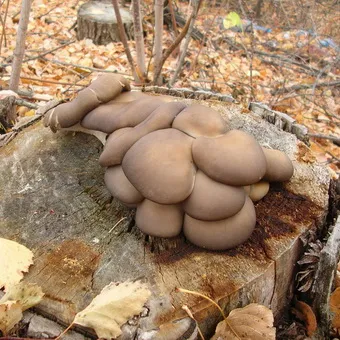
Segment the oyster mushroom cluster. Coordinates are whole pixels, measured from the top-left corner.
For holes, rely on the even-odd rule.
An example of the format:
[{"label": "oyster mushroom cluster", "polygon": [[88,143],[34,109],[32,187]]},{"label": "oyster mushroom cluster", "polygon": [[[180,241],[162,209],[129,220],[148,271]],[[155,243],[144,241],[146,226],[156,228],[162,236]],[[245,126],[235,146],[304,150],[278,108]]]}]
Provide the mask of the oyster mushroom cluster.
[{"label": "oyster mushroom cluster", "polygon": [[182,230],[189,241],[201,247],[213,250],[224,250],[237,246],[249,238],[256,224],[256,215],[253,203],[266,195],[269,189],[269,182],[286,181],[290,179],[294,170],[290,159],[281,151],[262,148],[252,136],[239,130],[228,130],[226,123],[218,112],[206,106],[195,104],[189,106],[170,97],[162,96],[151,96],[138,92],[131,91],[127,80],[117,75],[102,75],[88,87],[81,91],[73,101],[62,104],[47,112],[43,122],[54,131],[65,128],[72,128],[79,123],[83,130],[101,132],[107,136],[104,148],[99,160],[100,165],[106,168],[105,183],[112,195],[130,207],[136,207],[136,224],[144,233],[152,236],[169,238],[179,235]]}]

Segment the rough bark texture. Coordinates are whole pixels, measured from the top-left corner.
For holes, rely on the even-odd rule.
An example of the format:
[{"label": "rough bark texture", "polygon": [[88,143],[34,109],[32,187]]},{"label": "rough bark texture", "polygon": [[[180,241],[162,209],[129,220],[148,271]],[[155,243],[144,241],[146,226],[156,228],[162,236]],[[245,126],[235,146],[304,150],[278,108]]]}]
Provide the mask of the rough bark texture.
[{"label": "rough bark texture", "polygon": [[[111,42],[121,41],[118,28],[116,16],[111,2],[107,1],[90,1],[80,6],[77,17],[77,36],[78,40],[87,39],[92,39],[93,43],[97,45],[105,45]],[[128,11],[124,9],[120,9],[122,19],[126,33],[129,39],[133,39],[133,22],[132,17]]]},{"label": "rough bark texture", "polygon": [[162,66],[161,67],[162,55],[162,48],[163,26],[163,16],[164,0],[155,0],[154,10],[155,14],[155,23],[154,34],[155,38],[154,47],[154,82],[157,86],[162,84],[162,79],[158,70],[160,70]]},{"label": "rough bark texture", "polygon": [[331,328],[331,324],[332,316],[329,304],[331,291],[334,284],[334,279],[339,258],[340,250],[340,219],[339,217],[328,239],[327,243],[320,253],[320,258],[317,272],[316,272],[313,290],[313,306],[316,312],[319,321],[318,330],[313,339],[329,339],[330,337],[329,333]]},{"label": "rough bark texture", "polygon": [[[276,148],[286,152],[293,161],[296,170],[292,180],[284,185],[274,185],[267,196],[256,205],[257,223],[254,233],[246,243],[232,250],[221,252],[205,251],[186,242],[182,236],[174,240],[163,240],[153,239],[151,245],[132,223],[133,212],[111,199],[103,183],[103,171],[97,163],[102,145],[92,136],[62,132],[53,134],[39,123],[25,129],[12,141],[0,150],[0,236],[15,240],[32,249],[35,255],[35,262],[25,280],[41,285],[45,294],[43,301],[37,308],[41,312],[54,317],[68,325],[76,312],[85,307],[102,288],[111,281],[122,281],[143,278],[152,290],[152,296],[147,305],[150,313],[140,319],[136,328],[149,329],[169,320],[184,316],[182,305],[187,305],[194,314],[207,337],[211,335],[220,317],[219,313],[210,303],[198,297],[176,293],[175,287],[181,287],[205,294],[216,300],[227,313],[233,308],[243,306],[251,302],[257,302],[271,307],[275,315],[279,315],[290,299],[295,275],[295,265],[303,250],[300,237],[322,227],[327,212],[329,179],[328,171],[314,162],[309,149],[293,135],[282,131],[253,114],[241,114],[236,106],[227,102],[201,102],[218,110],[222,116],[228,118],[230,127],[243,130],[255,136],[261,145]],[[125,217],[114,229],[116,223]]]},{"label": "rough bark texture", "polygon": [[146,74],[145,57],[144,40],[142,23],[141,16],[140,0],[134,0],[132,1],[133,7],[134,31],[135,39],[136,43],[137,65],[139,71],[142,75],[144,78]]}]

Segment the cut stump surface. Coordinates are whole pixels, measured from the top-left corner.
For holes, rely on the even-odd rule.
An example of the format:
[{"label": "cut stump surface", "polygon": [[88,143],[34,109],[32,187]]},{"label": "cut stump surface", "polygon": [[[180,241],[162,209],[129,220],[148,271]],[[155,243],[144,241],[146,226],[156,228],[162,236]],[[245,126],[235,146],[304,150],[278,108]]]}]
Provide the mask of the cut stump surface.
[{"label": "cut stump surface", "polygon": [[29,127],[20,133],[18,137],[0,150],[0,236],[22,243],[34,251],[35,261],[24,280],[38,283],[45,293],[44,301],[37,306],[38,310],[67,324],[71,322],[76,312],[85,307],[102,288],[112,281],[120,281],[142,279],[148,283],[153,295],[148,303],[149,315],[140,319],[139,328],[149,329],[169,320],[183,316],[182,306],[187,305],[200,323],[204,334],[211,335],[220,317],[219,313],[210,303],[198,297],[176,293],[177,286],[205,294],[217,301],[227,311],[254,302],[269,306],[277,316],[284,308],[290,295],[295,272],[295,265],[302,252],[302,243],[299,238],[322,227],[327,212],[329,179],[328,170],[318,165],[307,147],[293,135],[280,131],[274,126],[251,114],[240,114],[232,104],[201,102],[216,109],[229,119],[231,127],[243,130],[253,135],[261,145],[278,149],[287,153],[294,163],[295,173],[291,181],[283,185],[272,186],[268,195],[256,205],[257,225],[250,239],[242,245],[232,250],[221,252],[206,251],[185,242],[182,237],[174,240],[153,240],[145,243],[145,237],[130,223],[132,212],[111,198],[103,182],[104,170],[99,167],[98,160],[102,146],[93,136],[60,132],[54,134],[39,123]]},{"label": "cut stump surface", "polygon": [[[80,6],[77,16],[77,36],[78,40],[87,39],[92,39],[93,43],[97,45],[105,45],[111,42],[116,42],[121,41],[120,39],[116,16],[111,1],[90,1]],[[133,20],[131,14],[126,9],[120,8],[120,12],[126,33],[129,39],[133,37]]]}]

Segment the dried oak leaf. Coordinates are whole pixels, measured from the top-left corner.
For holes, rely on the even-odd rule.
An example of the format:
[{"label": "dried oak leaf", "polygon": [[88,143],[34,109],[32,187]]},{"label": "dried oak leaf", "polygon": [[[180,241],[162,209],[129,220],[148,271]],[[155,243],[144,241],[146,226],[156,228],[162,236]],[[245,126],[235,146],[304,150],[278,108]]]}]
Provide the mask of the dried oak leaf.
[{"label": "dried oak leaf", "polygon": [[330,299],[330,308],[331,310],[334,314],[332,322],[332,327],[338,329],[340,329],[340,287],[339,287],[331,294]]},{"label": "dried oak leaf", "polygon": [[231,311],[228,317],[217,325],[215,334],[210,340],[237,340],[241,339],[264,340],[275,340],[276,330],[273,326],[274,319],[272,311],[268,308],[262,305],[253,303],[248,305],[243,308],[239,308]]},{"label": "dried oak leaf", "polygon": [[123,283],[112,283],[104,287],[100,294],[93,299],[89,306],[77,314],[73,322],[74,323],[87,327],[93,328],[99,338],[106,339],[116,338],[122,333],[120,327],[135,315],[140,314],[146,301],[147,301],[151,294],[146,285],[139,281],[133,282],[127,281]]},{"label": "dried oak leaf", "polygon": [[310,337],[316,331],[317,327],[317,322],[316,317],[311,307],[307,304],[305,302],[296,300],[295,302],[295,306],[292,310],[292,313],[299,319],[304,322],[306,329],[307,335]]},{"label": "dried oak leaf", "polygon": [[19,302],[23,311],[24,311],[34,306],[39,303],[44,295],[40,286],[32,283],[24,283],[22,282],[10,287],[6,293],[0,300],[0,304],[4,303],[8,301],[14,301]]},{"label": "dried oak leaf", "polygon": [[7,301],[7,302],[0,304],[0,331],[6,336],[11,329],[21,320],[22,316],[22,309],[21,304],[15,301]]},{"label": "dried oak leaf", "polygon": [[0,281],[0,289],[5,286],[5,292],[10,287],[20,282],[23,276],[23,272],[27,272],[29,267],[33,262],[33,253],[29,249],[22,245],[16,242],[2,238],[0,238],[0,274],[1,272]]}]

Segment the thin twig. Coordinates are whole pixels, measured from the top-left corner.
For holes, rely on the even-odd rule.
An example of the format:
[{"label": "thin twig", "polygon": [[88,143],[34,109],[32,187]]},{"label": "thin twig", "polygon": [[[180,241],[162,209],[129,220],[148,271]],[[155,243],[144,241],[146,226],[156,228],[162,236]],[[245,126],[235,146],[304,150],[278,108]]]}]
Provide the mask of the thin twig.
[{"label": "thin twig", "polygon": [[190,40],[195,21],[202,2],[202,0],[194,0],[197,2],[191,6],[193,6],[192,14],[191,12],[189,27],[186,35],[186,39],[181,54],[177,67],[174,74],[172,78],[169,82],[169,85],[172,86],[175,82],[183,66]]},{"label": "thin twig", "polygon": [[74,323],[72,322],[62,333],[57,336],[54,340],[58,340],[60,339],[73,327]]},{"label": "thin twig", "polygon": [[280,88],[276,90],[271,93],[273,95],[290,92],[297,91],[303,89],[307,89],[319,87],[331,87],[336,86],[334,87],[340,86],[340,80],[336,81],[330,82],[325,82],[309,84],[299,84],[284,88]]},{"label": "thin twig", "polygon": [[1,56],[1,51],[3,39],[5,42],[5,48],[7,43],[6,37],[5,26],[8,12],[9,4],[10,0],[7,0],[7,3],[5,11],[4,18],[2,22],[3,28],[0,40],[0,54]]},{"label": "thin twig", "polygon": [[132,72],[134,78],[138,83],[139,79],[134,64],[134,63],[130,50],[127,40],[126,33],[124,27],[124,26],[120,13],[118,2],[118,0],[112,0],[113,7],[115,12],[119,32],[120,40],[122,41],[128,61],[129,61]]},{"label": "thin twig", "polygon": [[35,81],[43,83],[48,83],[62,85],[68,85],[73,86],[86,87],[87,85],[76,84],[74,83],[62,82],[51,80],[46,80],[37,78],[27,77],[22,76],[19,78],[27,80]]},{"label": "thin twig", "polygon": [[45,13],[41,15],[35,17],[34,19],[40,19],[45,16],[47,15],[55,9],[57,8],[65,2],[61,2],[54,6]]},{"label": "thin twig", "polygon": [[108,70],[91,67],[84,66],[77,64],[65,62],[54,59],[50,59],[43,57],[40,59],[53,63],[63,65],[70,66],[81,69],[86,69],[92,71],[104,73],[114,73],[124,75],[130,77],[132,76],[130,74]]},{"label": "thin twig", "polygon": [[164,64],[167,59],[180,43],[186,35],[190,26],[191,21],[193,17],[193,13],[192,12],[188,19],[180,34],[177,36],[175,40],[172,44],[164,53],[162,57],[162,59],[158,69],[157,70],[155,74],[155,79],[159,79],[158,78],[160,75],[162,68]]},{"label": "thin twig", "polygon": [[334,136],[321,134],[308,133],[308,136],[314,138],[326,139],[331,141],[335,143],[336,144],[340,145],[340,138]]},{"label": "thin twig", "polygon": [[110,229],[108,233],[110,234],[120,223],[126,219],[128,218],[126,217],[121,218],[111,229]]},{"label": "thin twig", "polygon": [[[72,40],[59,46],[50,50],[44,52],[38,55],[30,57],[25,58],[23,61],[24,62],[33,61],[31,60],[41,59],[46,55],[50,54],[58,50],[75,42],[77,40]],[[11,64],[3,64],[0,66],[5,67]]]},{"label": "thin twig", "polygon": [[24,100],[19,98],[15,99],[14,103],[19,106],[24,106],[29,108],[32,109],[36,110],[39,106],[38,105]]},{"label": "thin twig", "polygon": [[187,305],[183,305],[182,308],[188,315],[191,319],[195,320],[197,326],[198,332],[202,339],[203,340],[205,340],[205,338],[198,324],[198,323],[194,317],[191,311],[188,307]]}]

